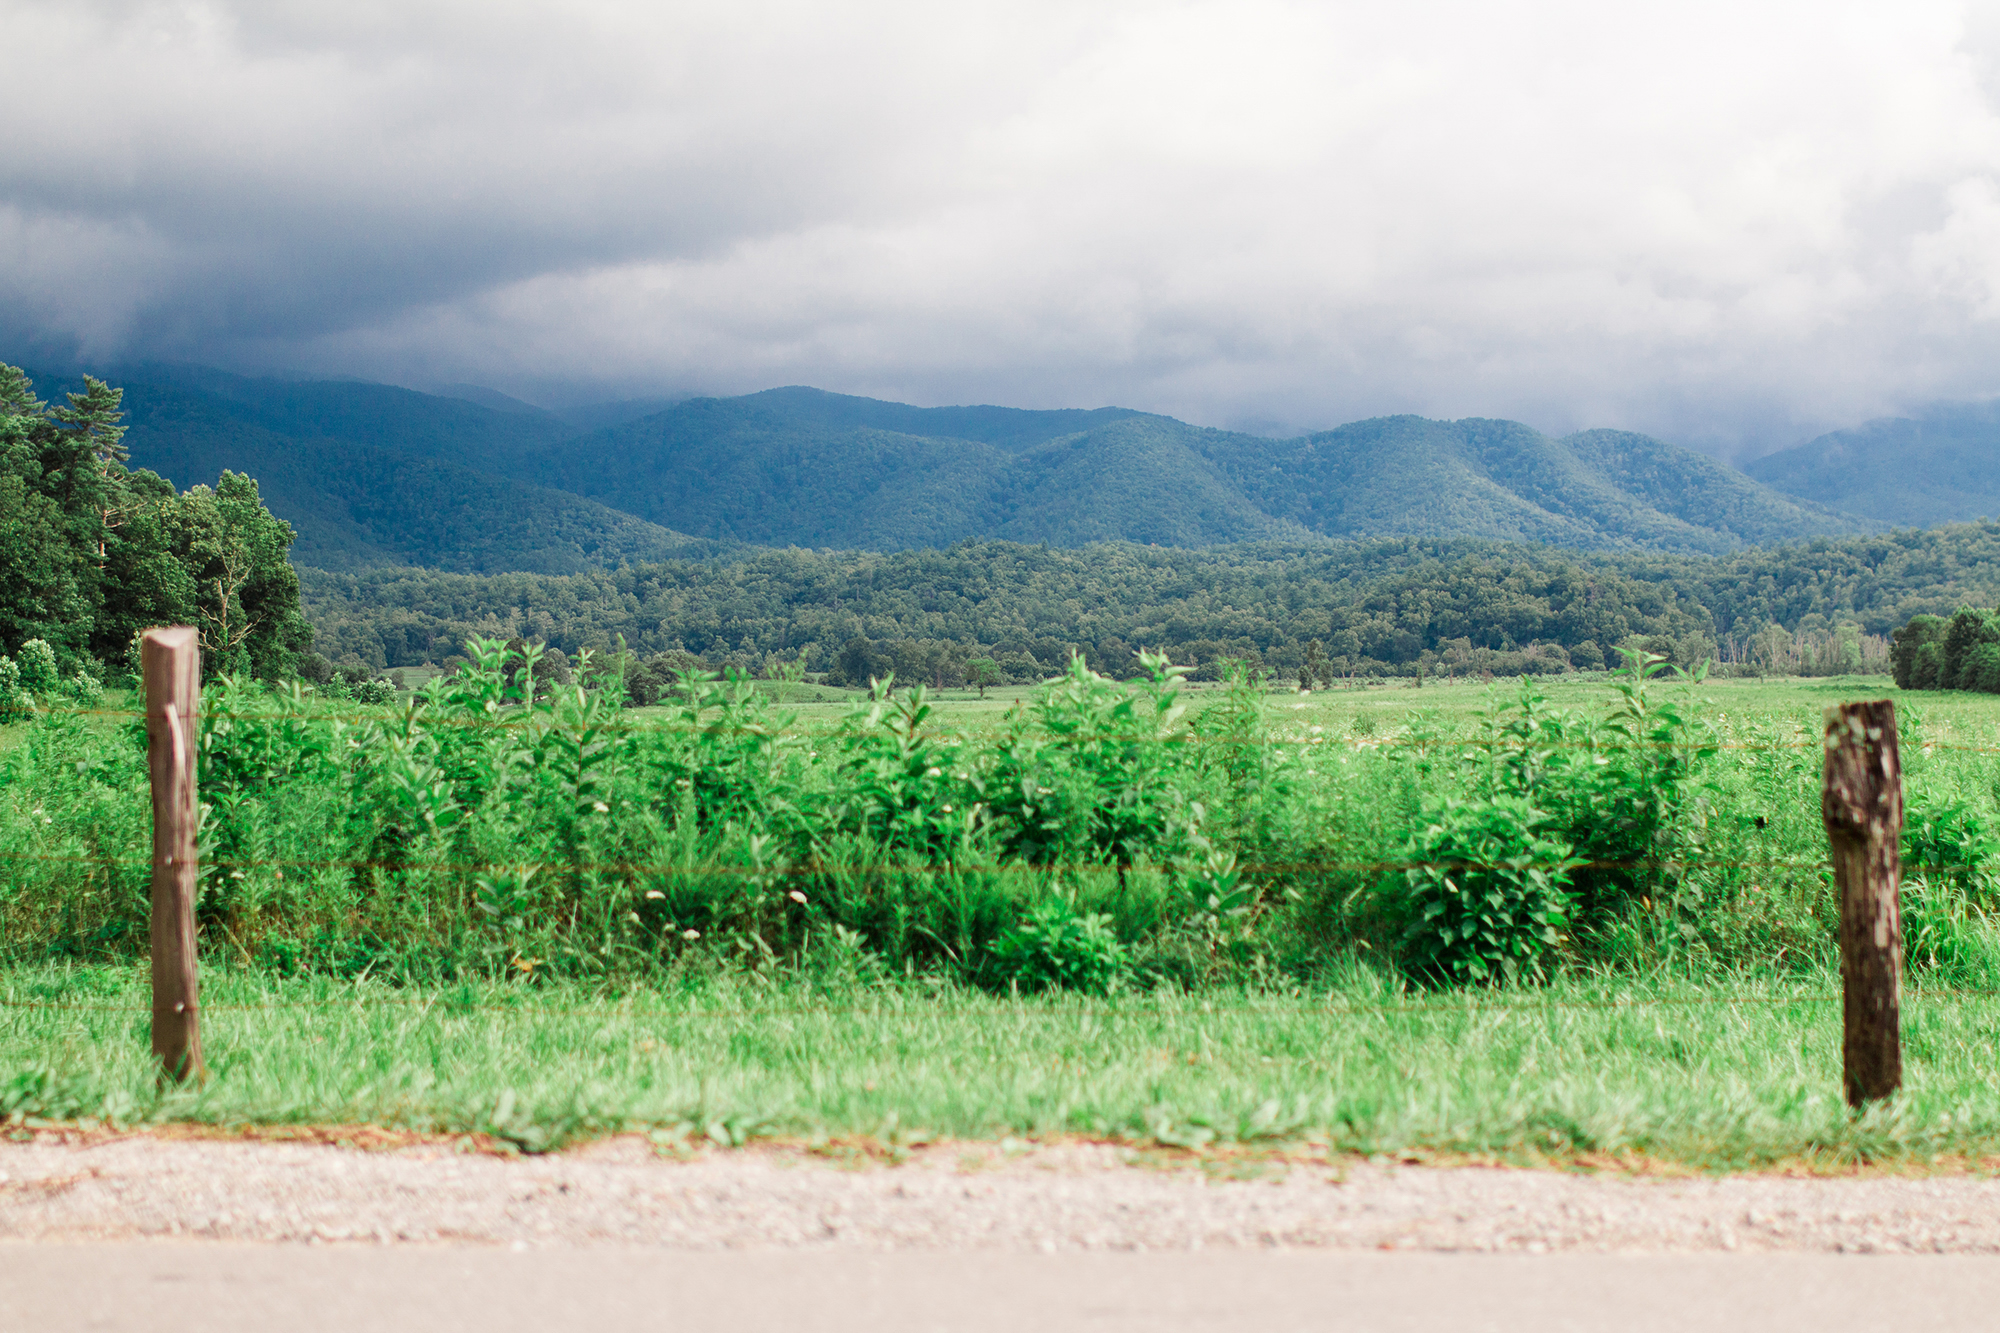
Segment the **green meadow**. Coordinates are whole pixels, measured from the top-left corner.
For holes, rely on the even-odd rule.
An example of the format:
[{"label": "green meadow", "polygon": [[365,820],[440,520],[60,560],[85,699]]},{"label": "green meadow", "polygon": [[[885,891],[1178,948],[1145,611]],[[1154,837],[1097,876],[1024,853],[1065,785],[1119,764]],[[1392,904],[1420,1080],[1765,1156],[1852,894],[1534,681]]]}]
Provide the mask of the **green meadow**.
[{"label": "green meadow", "polygon": [[[2000,696],[1897,692],[1882,678],[1686,681],[1660,673],[1274,693],[1245,683],[1109,682],[1080,669],[1043,687],[886,696],[695,679],[674,706],[620,711],[589,687],[538,693],[492,644],[461,673],[380,709],[225,684],[209,688],[203,721],[203,1032],[211,1076],[197,1087],[162,1086],[146,1054],[146,804],[142,753],[117,695],[95,715],[49,714],[6,728],[1,766],[0,1118],[35,1123],[369,1124],[544,1149],[607,1132],[644,1131],[668,1148],[768,1139],[895,1148],[925,1139],[1084,1135],[1158,1148],[1266,1147],[1516,1161],[1656,1162],[1708,1169],[1981,1163],[2000,1150],[2000,947],[1989,875],[2000,852]],[[1834,910],[1818,813],[1819,717],[1828,703],[1894,696],[1907,769],[1905,1091],[1856,1115],[1841,1103]]]}]

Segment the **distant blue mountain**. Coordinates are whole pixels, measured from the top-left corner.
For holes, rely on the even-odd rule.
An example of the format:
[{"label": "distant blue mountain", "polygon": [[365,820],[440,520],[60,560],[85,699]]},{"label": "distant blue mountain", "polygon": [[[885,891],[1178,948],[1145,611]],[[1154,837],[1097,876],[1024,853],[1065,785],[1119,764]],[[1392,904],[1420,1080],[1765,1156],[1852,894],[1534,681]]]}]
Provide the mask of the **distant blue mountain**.
[{"label": "distant blue mountain", "polygon": [[404,563],[471,571],[570,571],[752,545],[892,551],[989,538],[1069,547],[1107,539],[1175,546],[1387,536],[1504,539],[1589,549],[1705,553],[1877,528],[1883,516],[1843,497],[1779,489],[1693,452],[1643,435],[1597,430],[1554,439],[1517,422],[1388,417],[1286,440],[1221,431],[1121,408],[1040,411],[989,406],[925,408],[794,387],[735,397],[603,405],[601,426],[588,410],[554,414],[476,386],[452,386],[439,395],[365,382],[255,380],[195,366],[134,366],[106,375],[126,388],[134,462],[191,485],[231,468],[258,476],[271,509],[299,529],[296,561],[335,570]]},{"label": "distant blue mountain", "polygon": [[1831,432],[1799,446],[1761,457],[1745,465],[1745,473],[1780,491],[1885,524],[1925,527],[1945,522],[2000,516],[2000,403],[1942,405],[1916,417],[1879,419],[1850,430]]}]

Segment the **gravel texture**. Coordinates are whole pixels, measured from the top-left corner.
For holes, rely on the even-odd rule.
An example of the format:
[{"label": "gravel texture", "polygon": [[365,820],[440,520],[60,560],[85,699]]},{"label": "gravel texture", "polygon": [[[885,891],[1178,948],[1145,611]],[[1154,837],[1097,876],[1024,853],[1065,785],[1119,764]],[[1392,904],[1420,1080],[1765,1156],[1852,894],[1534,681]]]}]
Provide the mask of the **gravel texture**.
[{"label": "gravel texture", "polygon": [[914,1149],[897,1164],[776,1147],[662,1156],[645,1139],[622,1138],[553,1156],[505,1158],[446,1143],[390,1144],[370,1150],[313,1143],[43,1133],[30,1142],[0,1142],[0,1240],[95,1240],[166,1237],[321,1243],[472,1242],[521,1246],[633,1243],[683,1249],[770,1247],[1045,1251],[1303,1247],[1489,1251],[1693,1251],[2000,1252],[2000,1180],[1968,1175],[1660,1177],[1311,1160],[1197,1162],[1100,1145],[943,1144]]}]

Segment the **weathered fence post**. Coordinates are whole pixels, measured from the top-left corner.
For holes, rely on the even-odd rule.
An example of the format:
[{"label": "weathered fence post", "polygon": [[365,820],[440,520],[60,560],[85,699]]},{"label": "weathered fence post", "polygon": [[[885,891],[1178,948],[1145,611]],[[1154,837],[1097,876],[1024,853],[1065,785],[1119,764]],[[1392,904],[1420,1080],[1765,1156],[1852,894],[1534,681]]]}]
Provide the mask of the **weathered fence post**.
[{"label": "weathered fence post", "polygon": [[1844,998],[1843,1076],[1847,1101],[1853,1106],[1894,1093],[1901,1085],[1899,998],[1902,947],[1899,904],[1900,857],[1903,799],[1894,704],[1886,700],[1830,706],[1825,712],[1825,752],[1822,806],[1840,900],[1841,969]]},{"label": "weathered fence post", "polygon": [[153,865],[151,915],[152,1048],[167,1074],[184,1081],[205,1077],[199,1037],[198,983],[194,915],[198,868],[196,844],[198,821],[195,715],[199,704],[200,660],[197,631],[186,626],[146,630],[141,641],[153,816]]}]

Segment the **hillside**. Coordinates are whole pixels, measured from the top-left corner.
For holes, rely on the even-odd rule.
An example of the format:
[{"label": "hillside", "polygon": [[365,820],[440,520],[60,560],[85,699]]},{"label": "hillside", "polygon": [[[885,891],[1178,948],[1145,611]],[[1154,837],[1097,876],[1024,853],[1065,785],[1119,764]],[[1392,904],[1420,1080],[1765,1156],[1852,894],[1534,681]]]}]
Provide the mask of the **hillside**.
[{"label": "hillside", "polygon": [[1163,417],[1124,412],[1034,413],[991,408],[920,409],[789,388],[735,399],[701,399],[570,442],[535,479],[565,487],[683,532],[762,543],[895,550],[982,536],[1063,545],[1105,539],[1192,546],[1265,539],[1397,535],[1485,538],[1587,548],[1719,553],[1754,544],[1868,530],[1869,524],[1774,491],[1711,459],[1649,437],[1601,430],[1555,440],[1517,422],[1384,417],[1289,441],[1204,429]]},{"label": "hillside", "polygon": [[1515,422],[1475,419],[1447,422],[1403,416],[1359,422],[1287,443],[1214,433],[1209,452],[1263,509],[1327,536],[1445,535],[1590,548],[1714,553],[1825,534],[1858,532],[1868,526],[1770,490],[1703,455],[1642,435],[1600,429],[1555,439]]},{"label": "hillside", "polygon": [[[440,454],[478,455],[480,421],[457,419],[451,410],[428,418],[409,412],[407,398],[427,398],[377,386],[288,386],[299,391],[260,403],[243,394],[223,394],[122,376],[132,466],[157,472],[181,486],[214,482],[225,468],[256,477],[267,506],[295,528],[294,563],[330,569],[412,564],[471,572],[514,570],[560,573],[711,550],[709,545],[577,496],[507,478],[441,457],[363,442],[384,439],[413,443],[393,430],[397,420],[438,428],[413,441]],[[534,439],[492,429],[485,435],[526,448]],[[61,382],[43,376],[44,393],[55,394]],[[494,416],[469,404],[450,405]]]},{"label": "hillside", "polygon": [[1911,527],[2000,515],[2000,403],[1941,407],[1920,417],[1877,419],[1852,430],[1837,431],[1748,463],[1743,471],[1775,489],[1884,523]]},{"label": "hillside", "polygon": [[1881,524],[1775,489],[1699,454],[1642,435],[1596,430],[1556,439],[1516,422],[1385,417],[1289,440],[1220,431],[1119,408],[1043,411],[986,406],[923,408],[796,387],[658,406],[641,400],[556,415],[476,386],[450,385],[437,395],[366,382],[251,379],[196,367],[143,366],[111,373],[126,388],[135,460],[187,484],[230,468],[260,477],[274,510],[300,529],[297,563],[340,569],[407,563],[470,571],[574,571],[734,544],[895,551],[986,539],[1068,546],[1111,540],[1180,547],[1357,537],[1477,538],[1587,549],[1719,554],[1761,544],[1869,531]]}]

